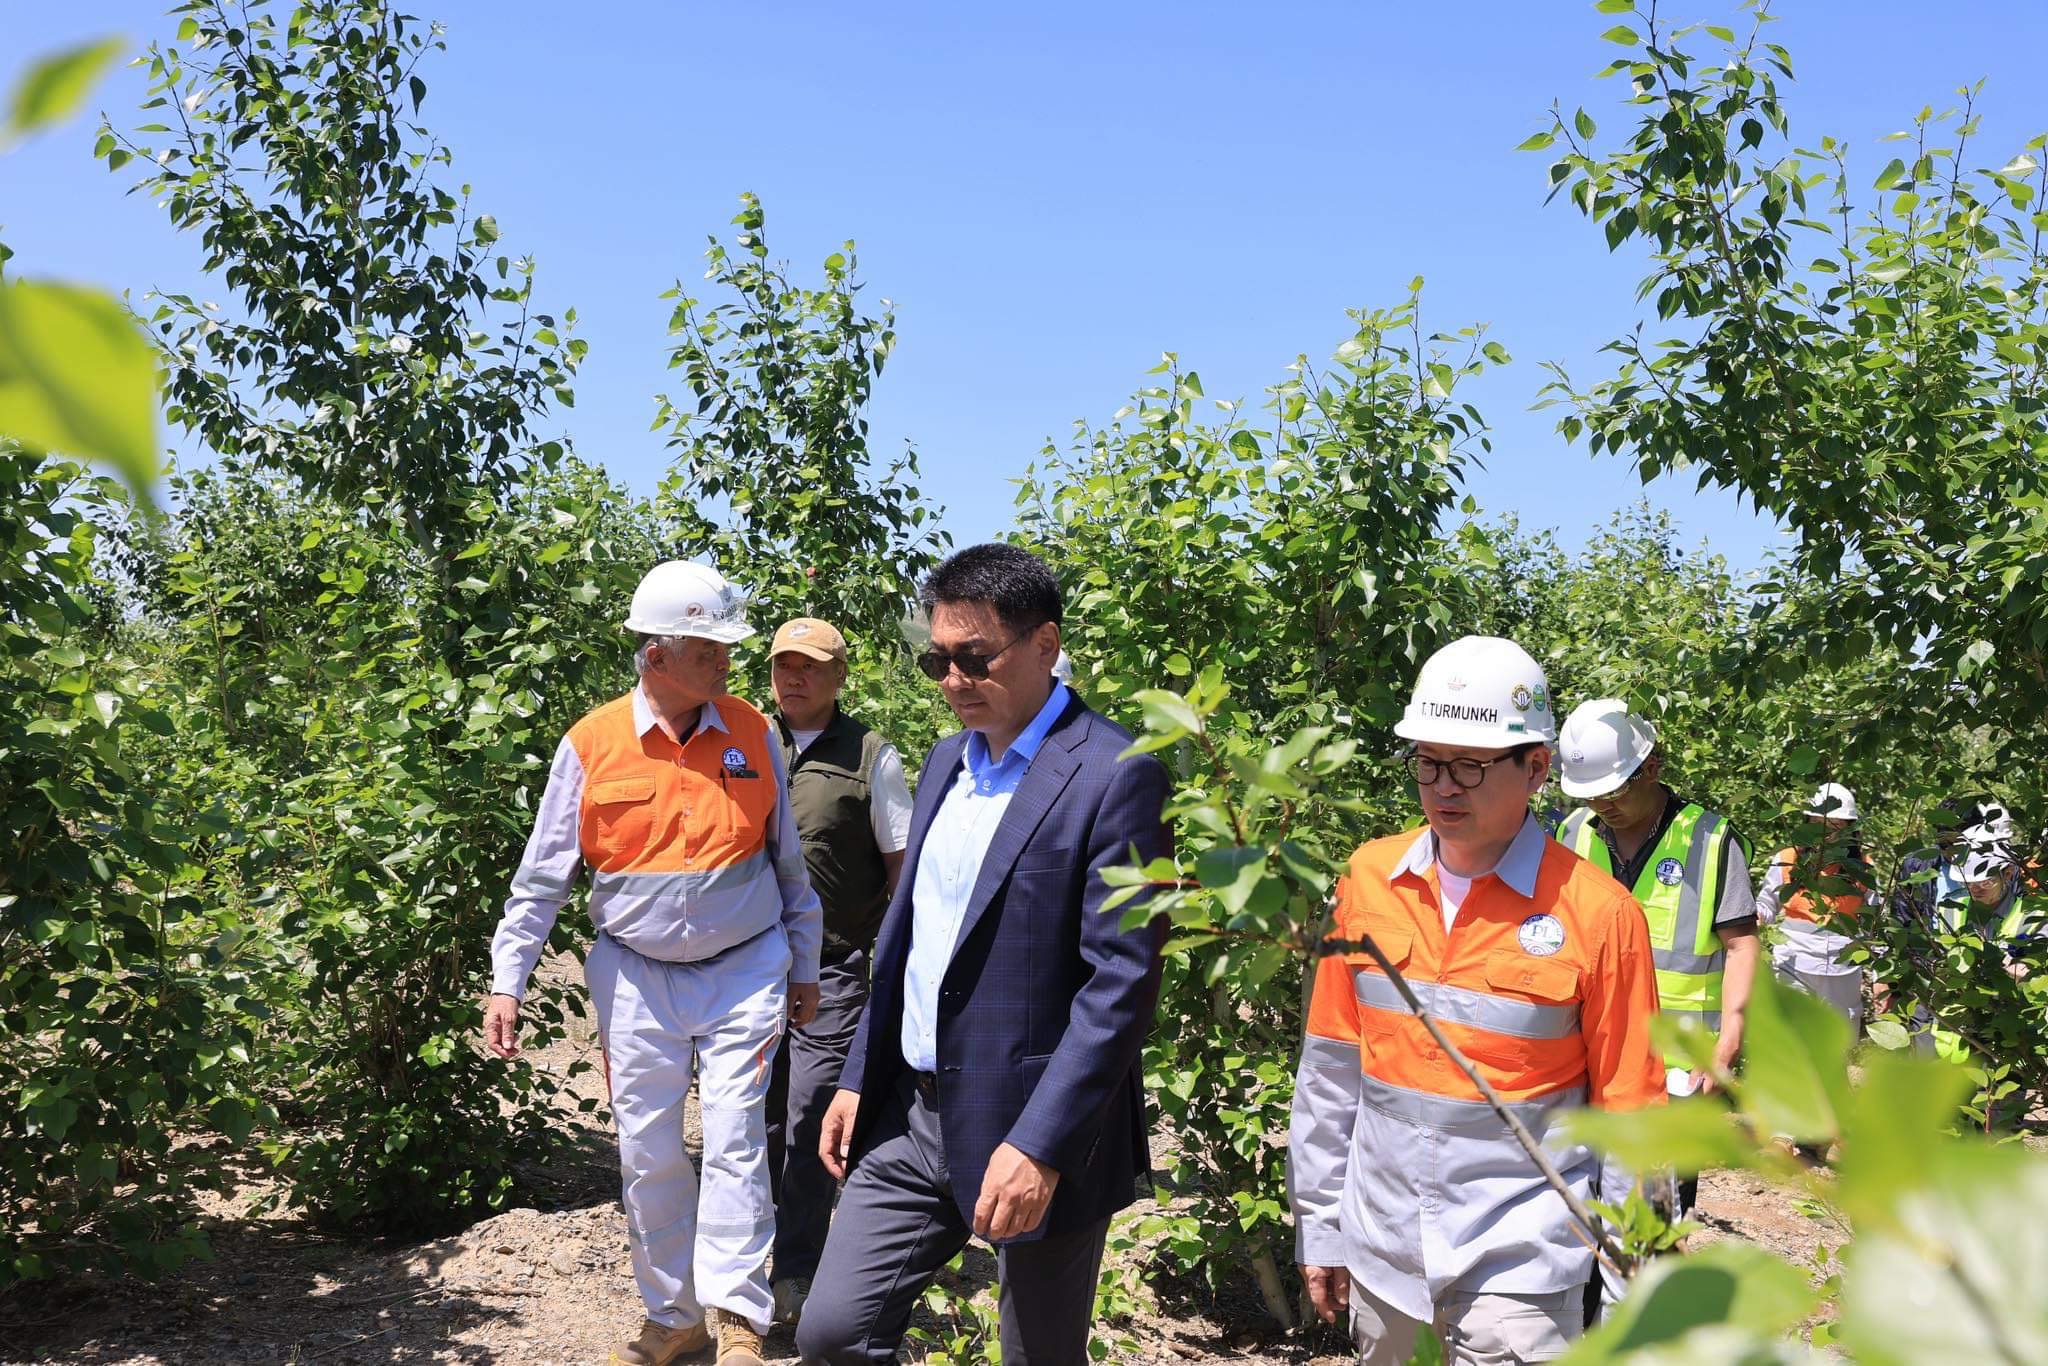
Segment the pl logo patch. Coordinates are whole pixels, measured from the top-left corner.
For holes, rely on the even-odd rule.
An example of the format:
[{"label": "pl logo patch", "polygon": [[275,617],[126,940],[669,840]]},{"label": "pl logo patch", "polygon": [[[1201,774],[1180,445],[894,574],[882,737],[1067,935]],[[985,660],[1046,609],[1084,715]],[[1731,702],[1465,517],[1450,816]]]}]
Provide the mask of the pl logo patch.
[{"label": "pl logo patch", "polygon": [[1665,858],[1656,866],[1656,877],[1661,884],[1668,886],[1678,885],[1683,879],[1683,865],[1676,858]]},{"label": "pl logo patch", "polygon": [[1525,952],[1533,956],[1552,956],[1561,949],[1565,941],[1565,930],[1557,916],[1545,913],[1531,916],[1522,921],[1518,929],[1518,939]]},{"label": "pl logo patch", "polygon": [[727,748],[722,755],[723,766],[728,774],[733,777],[744,778],[758,777],[758,773],[749,766],[747,757],[741,749],[735,746]]}]

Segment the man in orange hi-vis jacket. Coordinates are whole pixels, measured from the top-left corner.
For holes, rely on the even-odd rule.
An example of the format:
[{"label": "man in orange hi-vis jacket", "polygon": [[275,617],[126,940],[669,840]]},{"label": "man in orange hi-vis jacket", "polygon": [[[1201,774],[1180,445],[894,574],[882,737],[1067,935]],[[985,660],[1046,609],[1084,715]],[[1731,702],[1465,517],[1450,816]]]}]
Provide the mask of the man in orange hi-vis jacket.
[{"label": "man in orange hi-vis jacket", "polygon": [[[803,1029],[818,1011],[822,916],[789,800],[779,738],[760,711],[727,692],[730,646],[752,636],[739,594],[713,569],[679,560],[655,565],[637,587],[624,627],[635,635],[636,687],[584,716],[560,743],[493,944],[493,992],[485,1007],[485,1042],[500,1057],[516,1057],[519,1002],[560,910],[585,867],[590,871],[589,911],[597,934],[584,966],[607,1063],[632,1264],[647,1316],[636,1338],[613,1349],[613,1366],[665,1366],[709,1347],[715,1320],[719,1366],[758,1366],[773,1307],[766,1267],[775,1225],[767,1161],[765,1100],[783,1024]],[[685,1098],[695,1083],[702,1124],[702,1182],[684,1148]]]},{"label": "man in orange hi-vis jacket", "polygon": [[[1528,806],[1549,775],[1554,725],[1545,673],[1517,644],[1499,638],[1464,637],[1426,661],[1397,735],[1405,739],[1428,827],[1361,845],[1338,887],[1330,938],[1375,941],[1456,1045],[1546,1147],[1566,1180],[1583,1197],[1621,1199],[1627,1177],[1550,1131],[1561,1112],[1585,1103],[1623,1111],[1663,1102],[1666,1073],[1648,1032],[1658,1007],[1651,945],[1642,909],[1612,877],[1548,838]],[[1550,1360],[1581,1332],[1583,1291],[1594,1259],[1571,1214],[1479,1092],[1407,1010],[1392,982],[1363,951],[1320,958],[1295,1090],[1288,1169],[1300,1264],[1318,1315],[1330,1322],[1348,1304],[1361,1364],[1407,1363],[1425,1329],[1438,1335],[1448,1364]]]}]

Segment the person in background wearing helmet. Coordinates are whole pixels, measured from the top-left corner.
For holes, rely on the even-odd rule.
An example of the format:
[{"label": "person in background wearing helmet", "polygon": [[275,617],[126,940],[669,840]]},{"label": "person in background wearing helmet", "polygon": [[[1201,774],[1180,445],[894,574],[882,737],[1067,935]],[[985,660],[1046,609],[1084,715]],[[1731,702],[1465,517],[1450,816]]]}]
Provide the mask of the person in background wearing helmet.
[{"label": "person in background wearing helmet", "polygon": [[[669,560],[648,571],[635,593],[625,627],[636,634],[637,686],[578,720],[556,751],[533,830],[493,942],[493,992],[485,1008],[485,1043],[502,1058],[517,1056],[517,1012],[528,978],[581,869],[591,869],[589,908],[597,936],[584,965],[607,1065],[632,1263],[647,1317],[637,1337],[611,1354],[619,1366],[664,1366],[710,1345],[706,1309],[717,1319],[718,1366],[758,1366],[773,1307],[766,1268],[775,1222],[765,1144],[764,1101],[782,1025],[806,1026],[817,1011],[822,920],[787,791],[779,744],[762,712],[726,692],[730,646],[751,636],[738,595],[720,574],[699,565]],[[684,1102],[695,1076],[703,1131],[701,1187],[684,1148]]]},{"label": "person in background wearing helmet", "polygon": [[[1620,1111],[1663,1103],[1665,1075],[1648,1028],[1657,1010],[1655,967],[1644,913],[1620,884],[1548,837],[1529,809],[1550,774],[1551,713],[1544,671],[1513,641],[1466,636],[1427,660],[1400,725],[1427,826],[1360,846],[1337,889],[1329,939],[1376,942],[1457,1046],[1553,1154],[1560,1172],[1580,1194],[1618,1200],[1628,1188],[1585,1147],[1567,1144],[1552,1128],[1561,1113],[1583,1104]],[[1302,1273],[1319,1317],[1332,1322],[1348,1302],[1361,1364],[1407,1363],[1425,1330],[1439,1336],[1447,1363],[1492,1363],[1555,1358],[1583,1329],[1582,1297],[1594,1260],[1568,1209],[1472,1084],[1437,1045],[1369,954],[1343,950],[1318,961],[1294,1096],[1288,1179]]]},{"label": "person in background wearing helmet", "polygon": [[[1937,804],[1931,814],[1932,840],[1930,845],[1915,850],[1902,858],[1892,895],[1892,911],[1900,921],[1932,925],[1938,905],[1961,889],[1956,870],[1968,852],[1964,844],[1964,831],[1987,822],[1984,803],[1966,797],[1952,797]],[[1993,807],[2002,815],[2003,807]]]},{"label": "person in background wearing helmet", "polygon": [[1982,824],[1964,833],[1967,852],[1957,866],[1958,889],[1936,906],[1937,924],[1951,934],[1970,929],[2004,949],[2007,969],[2016,977],[2027,976],[2026,968],[2013,956],[2019,945],[2042,934],[2048,909],[2025,893],[2023,871],[2011,849],[2009,822]]},{"label": "person in background wearing helmet", "polygon": [[824,939],[818,1015],[807,1028],[791,1032],[776,1057],[768,1098],[767,1136],[776,1207],[773,1283],[775,1320],[797,1323],[823,1248],[837,1184],[817,1153],[821,1126],[868,995],[869,958],[879,925],[899,877],[913,806],[896,747],[839,706],[847,676],[848,648],[842,633],[824,621],[805,617],[784,623],[770,646],[777,728],[791,805],[803,838],[810,880],[824,907]]},{"label": "person in background wearing helmet", "polygon": [[[1614,698],[1581,703],[1566,720],[1559,741],[1562,792],[1589,805],[1570,814],[1559,828],[1558,840],[1631,888],[1648,921],[1655,951],[1660,1006],[1667,1018],[1717,1032],[1716,1061],[1724,1069],[1732,1065],[1740,1050],[1744,1009],[1760,956],[1756,910],[1747,865],[1746,845],[1722,817],[1675,793],[1661,781],[1663,756],[1654,727]],[[1702,1072],[1671,1076],[1671,1090],[1681,1095],[1712,1082]],[[1686,1208],[1692,1208],[1695,1179],[1680,1191]]]},{"label": "person in background wearing helmet", "polygon": [[[2025,981],[2039,963],[2027,950],[2048,932],[2048,906],[2025,892],[2023,871],[2010,849],[2011,823],[1995,818],[1963,832],[1963,852],[1955,863],[1956,889],[1935,906],[1934,929],[1953,936],[1970,931],[1983,940],[1986,951],[1998,951],[2007,975]],[[1914,1047],[1968,1066],[1979,1059],[1963,1036],[1940,1025],[1937,1014],[1923,1006],[1915,1015]],[[2025,1090],[2002,1103],[1992,1102],[1992,1123],[2002,1125],[2024,1113],[2028,1100]]]},{"label": "person in background wearing helmet", "polygon": [[[1864,906],[1878,904],[1859,842],[1848,834],[1861,816],[1854,795],[1840,783],[1826,783],[1816,790],[1803,814],[1824,825],[1827,837],[1819,847],[1781,849],[1767,871],[1755,903],[1762,923],[1781,923],[1782,941],[1773,949],[1773,968],[1780,980],[1826,1001],[1850,1022],[1852,1040],[1861,1038],[1863,1019],[1863,971],[1842,958],[1855,942],[1846,932]],[[1802,880],[1815,884],[1817,892],[1798,885]]]}]

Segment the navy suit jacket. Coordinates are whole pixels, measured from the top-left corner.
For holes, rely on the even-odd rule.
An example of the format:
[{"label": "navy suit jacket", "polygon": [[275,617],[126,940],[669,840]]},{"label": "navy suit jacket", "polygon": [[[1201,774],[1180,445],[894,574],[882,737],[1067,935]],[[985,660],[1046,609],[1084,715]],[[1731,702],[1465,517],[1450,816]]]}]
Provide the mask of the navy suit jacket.
[{"label": "navy suit jacket", "polygon": [[[1149,755],[1118,761],[1131,736],[1075,698],[1062,713],[1021,779],[981,866],[941,987],[937,1011],[938,1106],[955,1201],[970,1224],[990,1158],[1004,1141],[1060,1173],[1046,1217],[1019,1241],[1081,1228],[1151,1192],[1141,1056],[1158,997],[1164,920],[1121,931],[1127,905],[1105,913],[1098,908],[1110,891],[1099,870],[1128,863],[1133,843],[1144,861],[1170,852],[1170,836],[1161,815],[1170,788],[1164,767]],[[839,1083],[861,1096],[851,1149],[855,1163],[903,1075],[901,1026],[917,864],[934,814],[960,772],[968,733],[960,732],[936,744],[920,773],[904,868],[876,941],[871,993]]]}]

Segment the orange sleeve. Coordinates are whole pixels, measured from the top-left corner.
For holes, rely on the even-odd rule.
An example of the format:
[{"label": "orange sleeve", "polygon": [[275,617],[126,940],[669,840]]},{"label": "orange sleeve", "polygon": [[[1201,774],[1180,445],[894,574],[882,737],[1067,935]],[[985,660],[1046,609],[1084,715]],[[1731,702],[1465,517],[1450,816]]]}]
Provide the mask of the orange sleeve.
[{"label": "orange sleeve", "polygon": [[[1357,1003],[1350,970],[1341,955],[1333,953],[1317,958],[1306,1021],[1306,1033],[1309,1037],[1345,1043],[1356,1049],[1361,1037]],[[1345,927],[1353,918],[1348,914],[1349,878],[1340,878],[1335,893],[1335,910],[1329,935],[1340,940],[1349,936]]]},{"label": "orange sleeve", "polygon": [[1581,1027],[1586,1055],[1590,1103],[1597,1108],[1627,1111],[1665,1102],[1664,1063],[1651,1038],[1650,1023],[1660,1011],[1649,932],[1643,911],[1633,897],[1623,892],[1608,918],[1609,931],[1595,959],[1581,1005]]}]

